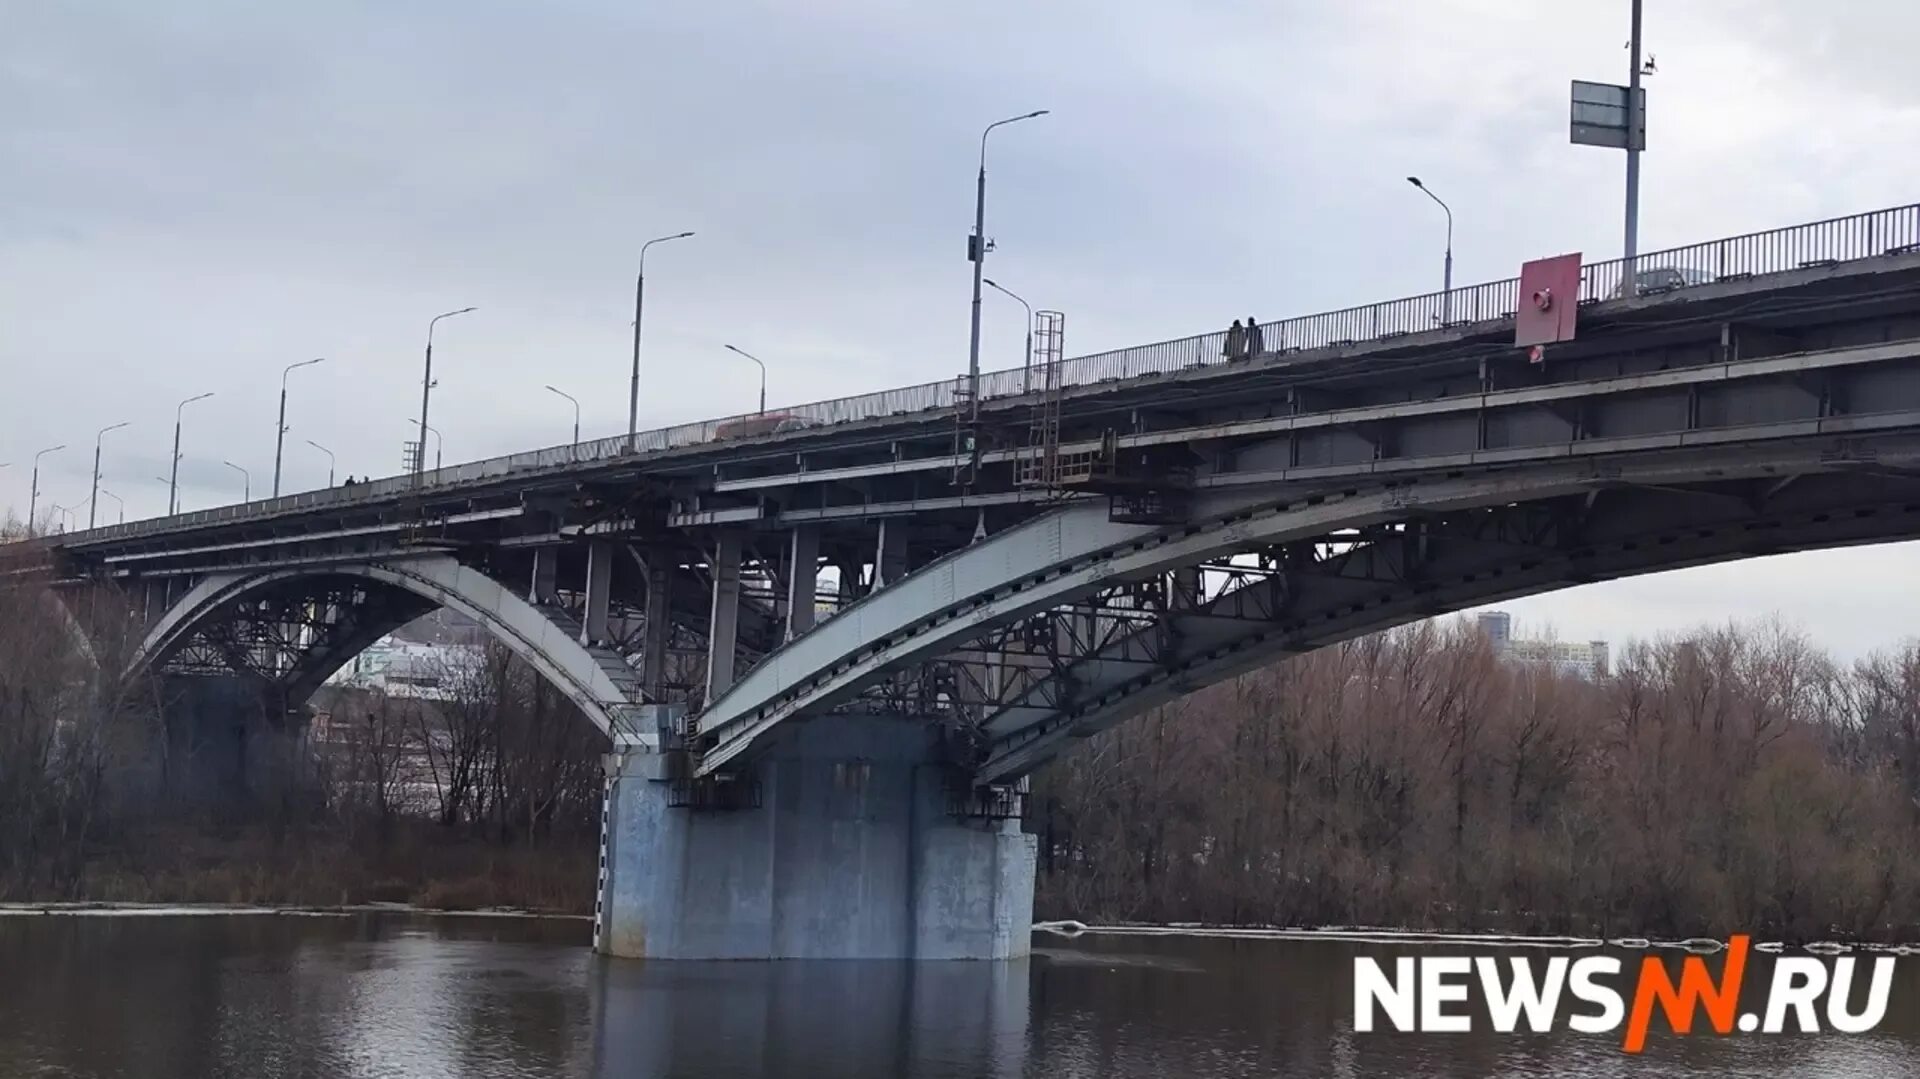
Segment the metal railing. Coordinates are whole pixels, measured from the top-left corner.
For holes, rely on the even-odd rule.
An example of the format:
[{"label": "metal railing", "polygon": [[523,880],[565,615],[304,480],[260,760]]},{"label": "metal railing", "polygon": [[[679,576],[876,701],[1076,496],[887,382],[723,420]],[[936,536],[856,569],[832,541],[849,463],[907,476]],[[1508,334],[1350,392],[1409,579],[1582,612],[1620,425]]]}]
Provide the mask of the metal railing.
[{"label": "metal railing", "polygon": [[[754,417],[743,414],[638,432],[630,454],[626,435],[524,452],[431,470],[418,479],[408,475],[68,534],[62,542],[109,540],[153,532],[394,497],[434,487],[451,487],[581,465],[624,460],[717,441],[723,425]],[[1920,203],[1755,233],[1639,255],[1636,261],[1644,284],[1661,268],[1688,271],[1687,285],[1784,272],[1875,257],[1920,252]],[[1261,324],[1265,353],[1341,348],[1432,330],[1510,319],[1517,309],[1518,278],[1508,279]],[[1059,365],[1063,386],[1084,386],[1231,362],[1224,354],[1226,331],[1216,332],[1078,357]],[[823,426],[952,408],[962,379],[945,380],[788,407],[779,412]],[[1624,297],[1626,260],[1617,259],[1584,266],[1581,301],[1596,302]],[[1029,391],[1030,371],[1013,368],[981,374],[981,398],[1018,397]]]}]

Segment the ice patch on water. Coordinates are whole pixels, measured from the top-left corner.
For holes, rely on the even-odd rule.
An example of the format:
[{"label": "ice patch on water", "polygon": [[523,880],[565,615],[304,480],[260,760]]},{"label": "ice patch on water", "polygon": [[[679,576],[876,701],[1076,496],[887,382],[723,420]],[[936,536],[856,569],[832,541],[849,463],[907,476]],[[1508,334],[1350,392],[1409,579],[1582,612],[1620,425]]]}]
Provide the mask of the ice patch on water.
[{"label": "ice patch on water", "polygon": [[1359,943],[1407,943],[1552,948],[1600,948],[1607,942],[1597,938],[1500,934],[1454,933],[1375,927],[1250,927],[1209,925],[1197,923],[1090,925],[1074,920],[1035,923],[1033,929],[1071,938],[1084,934],[1127,936],[1180,936],[1237,939],[1345,941]]}]

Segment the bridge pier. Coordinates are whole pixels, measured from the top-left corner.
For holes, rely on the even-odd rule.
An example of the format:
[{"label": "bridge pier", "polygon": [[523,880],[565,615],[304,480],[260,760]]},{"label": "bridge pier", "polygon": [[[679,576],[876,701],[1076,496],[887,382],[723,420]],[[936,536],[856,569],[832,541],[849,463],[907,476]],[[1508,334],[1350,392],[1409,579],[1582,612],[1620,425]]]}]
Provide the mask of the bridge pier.
[{"label": "bridge pier", "polygon": [[696,788],[670,779],[672,758],[636,749],[610,755],[600,903],[596,912],[595,948],[613,956],[665,959],[1007,959],[1029,952],[1036,844],[1014,821],[971,821],[949,815],[945,775],[929,724],[887,717],[827,716],[805,723],[736,781],[735,809],[680,806]]}]

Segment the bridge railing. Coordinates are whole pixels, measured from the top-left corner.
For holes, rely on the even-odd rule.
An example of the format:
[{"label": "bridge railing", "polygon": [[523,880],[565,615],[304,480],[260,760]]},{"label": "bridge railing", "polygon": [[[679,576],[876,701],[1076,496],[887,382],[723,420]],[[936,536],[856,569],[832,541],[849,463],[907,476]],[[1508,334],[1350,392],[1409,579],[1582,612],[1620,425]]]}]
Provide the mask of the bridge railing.
[{"label": "bridge railing", "polygon": [[[1920,203],[1903,206],[1641,254],[1636,261],[1644,283],[1653,270],[1672,269],[1688,273],[1684,287],[1920,250]],[[1508,279],[1261,324],[1263,350],[1269,352],[1314,350],[1361,344],[1437,329],[1512,318],[1517,308],[1518,278]],[[524,452],[428,471],[417,482],[411,474],[164,518],[169,527],[187,527],[404,494],[422,487],[460,485],[517,474],[627,458],[629,437],[621,436]],[[1225,330],[1072,358],[1062,363],[1062,384],[1083,386],[1228,362]],[[778,412],[823,426],[945,409],[959,401],[962,379],[945,380],[787,407]],[[743,414],[639,432],[632,440],[635,454],[654,453],[717,441],[725,424],[753,417]],[[1583,271],[1582,302],[1597,302],[1624,296],[1625,259],[1588,264]],[[981,374],[982,399],[1016,397],[1029,393],[1031,373],[1019,367]],[[151,520],[95,529],[88,539],[110,539],[149,531],[157,525]]]}]

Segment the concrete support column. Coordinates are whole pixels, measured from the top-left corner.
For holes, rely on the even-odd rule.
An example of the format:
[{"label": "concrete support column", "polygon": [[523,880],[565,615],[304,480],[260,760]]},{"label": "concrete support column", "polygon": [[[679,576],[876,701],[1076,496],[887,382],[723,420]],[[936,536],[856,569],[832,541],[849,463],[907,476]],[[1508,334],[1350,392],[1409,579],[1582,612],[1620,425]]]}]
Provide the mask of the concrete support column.
[{"label": "concrete support column", "polygon": [[874,589],[877,590],[904,577],[907,572],[906,518],[885,518],[880,521],[874,566]]},{"label": "concrete support column", "polygon": [[589,544],[585,594],[585,606],[582,619],[581,643],[588,646],[608,640],[608,615],[614,554],[613,543],[597,539]]},{"label": "concrete support column", "polygon": [[649,699],[657,702],[665,700],[666,660],[672,637],[671,606],[674,562],[664,550],[654,549],[646,552],[644,562],[646,570],[645,633],[642,649],[642,689]]},{"label": "concrete support column", "polygon": [[716,541],[712,563],[712,600],[710,613],[708,670],[706,700],[712,702],[730,688],[735,676],[735,657],[741,584],[740,579],[741,539],[738,534],[722,534]]},{"label": "concrete support column", "polygon": [[557,566],[560,552],[557,548],[543,547],[534,549],[533,556],[534,560],[528,597],[529,601],[537,606],[553,603],[557,593]]},{"label": "concrete support column", "polygon": [[674,805],[669,757],[632,748],[609,756],[602,885],[595,932],[596,947],[609,955],[658,959],[1004,959],[1025,956],[1030,948],[1036,841],[1011,821],[966,820],[947,814],[946,767],[937,759],[935,729],[923,722],[894,717],[834,715],[814,719],[731,782],[759,785],[758,805],[728,810],[695,810]]},{"label": "concrete support column", "polygon": [[791,538],[788,579],[786,639],[790,640],[809,631],[815,625],[815,592],[817,585],[820,539],[817,527],[803,525],[795,528]]},{"label": "concrete support column", "polygon": [[170,578],[147,579],[143,585],[143,611],[144,625],[150,627],[157,623],[165,614],[169,607],[167,584]]}]

